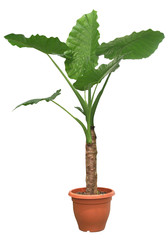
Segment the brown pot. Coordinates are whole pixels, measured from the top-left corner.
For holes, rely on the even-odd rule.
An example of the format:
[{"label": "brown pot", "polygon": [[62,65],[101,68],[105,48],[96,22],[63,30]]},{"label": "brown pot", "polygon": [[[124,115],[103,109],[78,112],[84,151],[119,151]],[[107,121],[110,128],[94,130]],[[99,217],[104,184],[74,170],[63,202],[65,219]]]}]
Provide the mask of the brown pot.
[{"label": "brown pot", "polygon": [[80,230],[85,231],[95,232],[104,230],[109,214],[110,210],[110,205],[112,197],[115,193],[113,190],[106,188],[98,188],[98,191],[105,192],[105,194],[89,195],[78,194],[78,192],[85,192],[86,188],[77,188],[79,189],[74,189],[69,192],[69,195],[72,197],[74,214],[78,224]]}]

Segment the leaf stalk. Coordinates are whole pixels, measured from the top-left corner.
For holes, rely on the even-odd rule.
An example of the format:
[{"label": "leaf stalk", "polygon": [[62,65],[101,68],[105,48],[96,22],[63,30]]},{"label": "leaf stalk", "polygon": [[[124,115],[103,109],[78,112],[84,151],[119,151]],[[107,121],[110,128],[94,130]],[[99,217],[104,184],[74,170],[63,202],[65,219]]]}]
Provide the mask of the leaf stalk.
[{"label": "leaf stalk", "polygon": [[84,131],[86,138],[87,141],[89,141],[89,139],[86,127],[85,126],[80,120],[73,115],[66,109],[62,106],[56,102],[52,100],[52,102],[58,106],[67,113],[80,124]]}]

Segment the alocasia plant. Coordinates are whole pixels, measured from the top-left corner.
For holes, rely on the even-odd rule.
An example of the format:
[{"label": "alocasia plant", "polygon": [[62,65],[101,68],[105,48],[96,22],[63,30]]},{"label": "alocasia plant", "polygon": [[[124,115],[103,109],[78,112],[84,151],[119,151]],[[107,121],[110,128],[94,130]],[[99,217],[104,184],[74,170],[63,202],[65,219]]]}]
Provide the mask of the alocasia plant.
[{"label": "alocasia plant", "polygon": [[[64,110],[79,123],[83,130],[86,138],[86,194],[97,194],[97,179],[96,160],[97,156],[96,137],[94,127],[94,118],[97,106],[106,86],[112,72],[119,68],[119,64],[121,60],[130,59],[140,59],[149,57],[157,48],[159,44],[164,38],[164,34],[158,31],[149,30],[138,32],[134,32],[130,35],[116,39],[106,43],[99,44],[99,39],[100,35],[98,29],[99,25],[97,21],[97,12],[93,10],[91,13],[83,15],[76,23],[69,35],[66,43],[60,41],[58,37],[47,38],[47,37],[38,35],[27,38],[23,35],[19,34],[11,34],[4,36],[12,45],[16,45],[20,48],[25,47],[34,48],[46,54],[59,71],[78,99],[81,106],[75,108],[85,115],[86,122],[84,123],[73,115],[65,108],[55,101],[55,99],[61,92],[61,90],[57,90],[51,97],[30,100],[21,104],[16,107],[17,108],[23,105],[26,106],[31,104],[35,104],[43,100],[52,102]],[[60,68],[50,55],[56,55],[65,58],[65,68],[67,75]],[[102,64],[98,67],[98,60],[100,55],[104,55],[104,57],[110,60],[108,64]],[[97,94],[97,85],[104,80],[101,90]],[[76,80],[73,84],[70,79]]]}]

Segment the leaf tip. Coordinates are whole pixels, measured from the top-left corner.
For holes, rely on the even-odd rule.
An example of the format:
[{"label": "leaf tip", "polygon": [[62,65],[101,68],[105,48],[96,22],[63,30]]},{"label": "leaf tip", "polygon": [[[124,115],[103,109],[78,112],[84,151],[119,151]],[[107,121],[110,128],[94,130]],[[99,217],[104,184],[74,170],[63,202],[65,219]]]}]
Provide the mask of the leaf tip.
[{"label": "leaf tip", "polygon": [[18,107],[17,105],[12,111],[12,112],[16,110]]},{"label": "leaf tip", "polygon": [[8,39],[8,37],[12,34],[7,34],[9,35],[5,35],[4,37],[7,41]]},{"label": "leaf tip", "polygon": [[97,11],[93,9],[92,12],[93,13],[97,13]]}]

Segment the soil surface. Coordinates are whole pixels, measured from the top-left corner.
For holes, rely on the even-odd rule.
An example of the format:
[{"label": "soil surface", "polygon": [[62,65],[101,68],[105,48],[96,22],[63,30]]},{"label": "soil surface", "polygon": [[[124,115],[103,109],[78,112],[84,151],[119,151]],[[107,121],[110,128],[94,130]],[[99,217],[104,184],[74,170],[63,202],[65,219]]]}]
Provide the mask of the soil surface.
[{"label": "soil surface", "polygon": [[[95,195],[101,195],[106,194],[106,192],[98,191],[97,194],[92,194]],[[76,192],[76,194],[87,195],[86,192]]]}]

